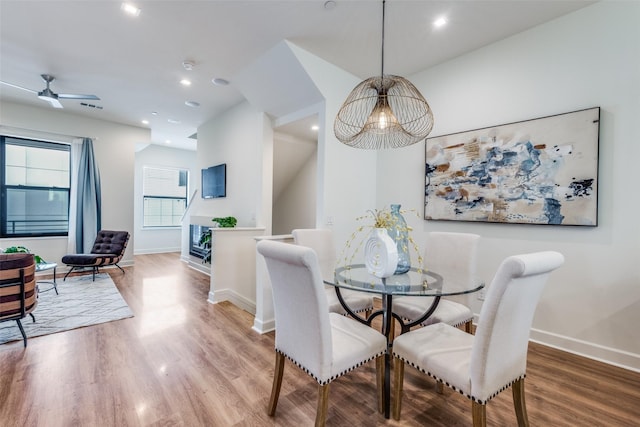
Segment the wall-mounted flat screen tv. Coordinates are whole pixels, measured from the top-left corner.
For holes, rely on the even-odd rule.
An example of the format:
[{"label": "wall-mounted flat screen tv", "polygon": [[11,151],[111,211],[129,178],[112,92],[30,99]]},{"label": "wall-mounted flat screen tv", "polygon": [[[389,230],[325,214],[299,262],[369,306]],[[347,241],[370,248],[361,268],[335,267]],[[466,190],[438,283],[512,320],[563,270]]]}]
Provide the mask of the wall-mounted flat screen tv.
[{"label": "wall-mounted flat screen tv", "polygon": [[226,164],[219,164],[221,165],[212,166],[202,170],[202,185],[201,190],[203,199],[226,197]]}]

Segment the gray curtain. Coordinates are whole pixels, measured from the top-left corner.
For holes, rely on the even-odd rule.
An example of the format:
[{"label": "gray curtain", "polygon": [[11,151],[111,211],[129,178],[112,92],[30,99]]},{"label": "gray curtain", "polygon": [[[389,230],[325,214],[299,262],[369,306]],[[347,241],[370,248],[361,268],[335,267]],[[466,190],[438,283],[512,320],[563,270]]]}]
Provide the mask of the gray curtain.
[{"label": "gray curtain", "polygon": [[78,177],[77,203],[76,222],[76,253],[89,253],[92,247],[98,232],[101,228],[101,196],[100,179],[98,167],[94,157],[93,144],[92,139],[84,137],[81,150]]}]

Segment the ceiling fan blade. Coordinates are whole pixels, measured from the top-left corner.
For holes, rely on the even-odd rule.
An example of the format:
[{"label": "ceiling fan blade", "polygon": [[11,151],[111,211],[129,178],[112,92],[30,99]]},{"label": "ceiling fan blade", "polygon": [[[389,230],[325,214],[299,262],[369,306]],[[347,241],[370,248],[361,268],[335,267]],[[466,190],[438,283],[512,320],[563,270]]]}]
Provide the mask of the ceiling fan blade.
[{"label": "ceiling fan blade", "polygon": [[100,98],[94,95],[74,94],[57,94],[58,98],[69,99],[77,99],[96,100],[100,100]]},{"label": "ceiling fan blade", "polygon": [[63,106],[56,98],[44,97],[40,97],[40,99],[44,100],[50,103],[52,107],[57,108],[63,108]]},{"label": "ceiling fan blade", "polygon": [[5,85],[9,86],[26,91],[33,93],[38,93],[38,91],[29,89],[24,87],[6,82],[2,81],[0,81],[0,83]]}]

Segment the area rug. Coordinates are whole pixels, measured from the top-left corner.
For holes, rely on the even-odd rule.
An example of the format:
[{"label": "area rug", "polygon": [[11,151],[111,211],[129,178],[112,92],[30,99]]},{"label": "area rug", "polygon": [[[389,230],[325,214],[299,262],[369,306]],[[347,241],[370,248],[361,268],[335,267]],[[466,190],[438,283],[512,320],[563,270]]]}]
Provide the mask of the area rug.
[{"label": "area rug", "polygon": [[[51,334],[87,326],[133,317],[132,312],[107,273],[96,274],[95,282],[92,282],[92,275],[69,277],[64,281],[57,279],[58,296],[53,289],[39,294],[38,305],[33,313],[36,320],[35,324],[30,316],[24,317],[21,321],[28,338]],[[23,339],[17,324],[14,320],[0,323],[0,344]],[[51,283],[43,283],[39,281],[40,288],[49,288]]]}]

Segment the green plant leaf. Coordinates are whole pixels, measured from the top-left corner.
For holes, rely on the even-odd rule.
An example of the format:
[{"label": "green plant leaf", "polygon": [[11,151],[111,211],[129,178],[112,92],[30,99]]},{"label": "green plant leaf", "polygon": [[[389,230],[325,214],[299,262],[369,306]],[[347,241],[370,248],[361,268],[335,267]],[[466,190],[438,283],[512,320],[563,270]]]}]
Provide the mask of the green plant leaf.
[{"label": "green plant leaf", "polygon": [[[2,252],[7,253],[31,253],[31,251],[27,248],[23,246],[13,246],[7,248]],[[34,262],[38,264],[47,262],[44,259],[39,256],[34,254]]]},{"label": "green plant leaf", "polygon": [[220,227],[223,228],[231,228],[235,227],[237,223],[237,219],[236,218],[232,216],[227,216],[229,217],[214,217],[211,221],[217,222]]}]

